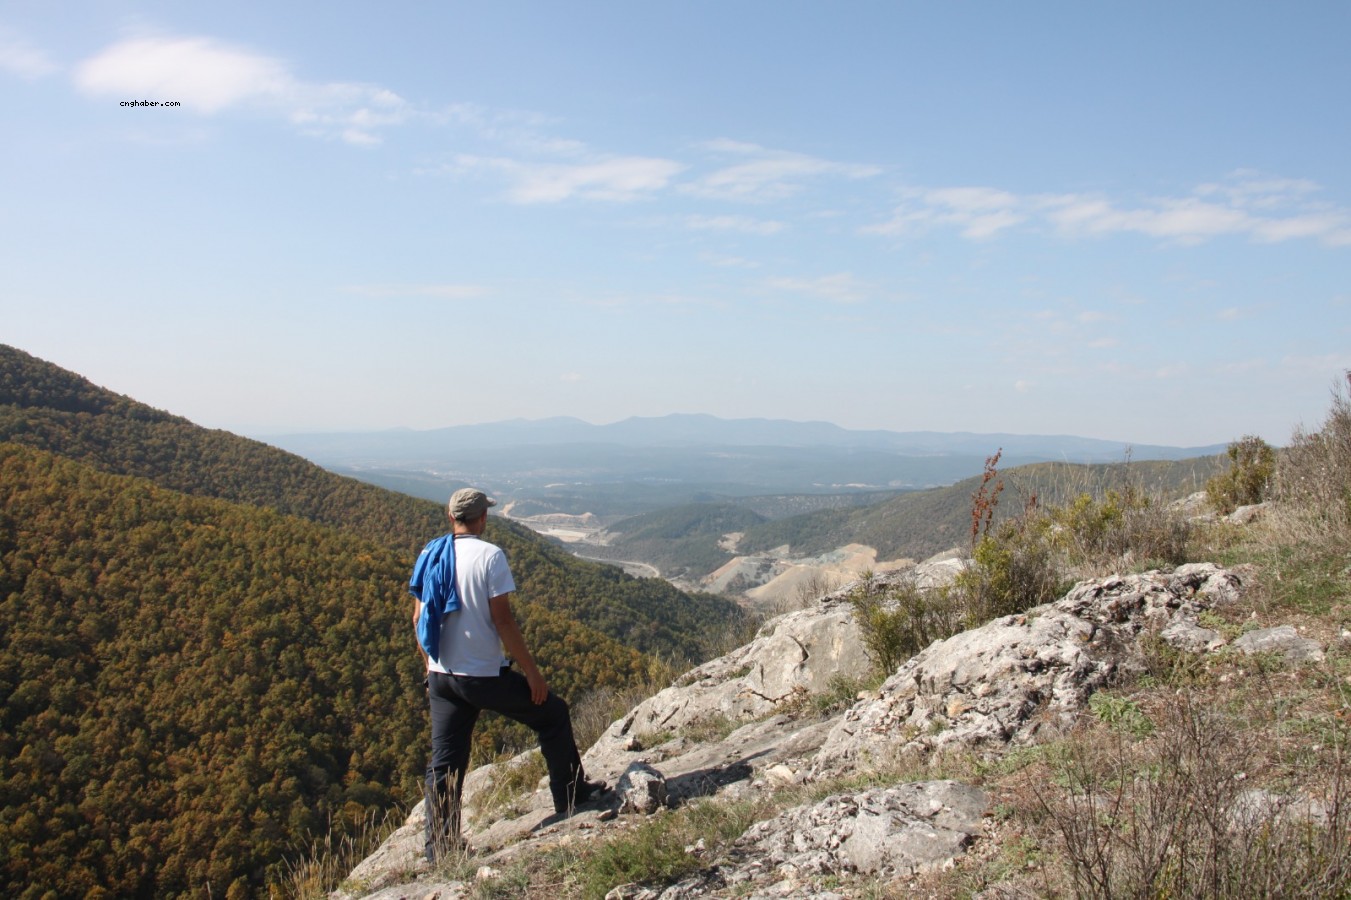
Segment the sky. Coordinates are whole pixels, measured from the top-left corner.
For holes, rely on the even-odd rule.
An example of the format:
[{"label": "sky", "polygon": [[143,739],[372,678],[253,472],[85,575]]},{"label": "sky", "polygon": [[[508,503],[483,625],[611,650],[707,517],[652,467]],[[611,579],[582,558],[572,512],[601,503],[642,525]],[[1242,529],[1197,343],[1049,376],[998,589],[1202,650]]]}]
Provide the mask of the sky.
[{"label": "sky", "polygon": [[830,421],[847,428],[1057,434],[1182,446],[1223,443],[1251,433],[1283,445],[1296,427],[1317,428],[1351,354],[1351,2],[1142,2],[612,2],[262,3],[0,0],[0,340],[195,423],[251,435],[453,425],[571,415],[597,424],[672,413]]}]

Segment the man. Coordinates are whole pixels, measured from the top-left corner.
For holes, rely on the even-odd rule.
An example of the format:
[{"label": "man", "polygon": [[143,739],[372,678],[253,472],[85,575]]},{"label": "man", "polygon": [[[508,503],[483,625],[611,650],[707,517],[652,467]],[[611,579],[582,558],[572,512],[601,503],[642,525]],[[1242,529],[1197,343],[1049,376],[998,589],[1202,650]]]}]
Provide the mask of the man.
[{"label": "man", "polygon": [[[416,628],[426,603],[430,611],[450,608],[433,627],[419,630],[419,646],[427,663],[431,726],[431,756],[426,775],[426,855],[433,863],[449,848],[463,846],[460,831],[460,796],[470,755],[472,731],[481,710],[493,710],[535,730],[547,766],[555,812],[563,816],[607,787],[585,780],[572,729],[568,704],[551,692],[526,645],[509,603],[515,584],[502,549],[482,539],[489,508],[497,503],[478,490],[467,488],[454,492],[447,507],[453,530],[448,541],[431,541],[415,567],[409,590],[416,598],[413,617]],[[519,666],[522,672],[513,671],[502,647]],[[447,597],[452,587],[459,604]]]}]

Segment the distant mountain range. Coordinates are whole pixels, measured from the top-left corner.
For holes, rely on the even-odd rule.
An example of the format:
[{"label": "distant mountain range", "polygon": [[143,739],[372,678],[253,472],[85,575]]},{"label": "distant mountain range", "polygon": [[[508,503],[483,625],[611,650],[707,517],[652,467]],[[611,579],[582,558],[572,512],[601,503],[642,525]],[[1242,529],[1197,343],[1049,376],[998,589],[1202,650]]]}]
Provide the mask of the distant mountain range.
[{"label": "distant mountain range", "polygon": [[361,462],[385,465],[417,458],[503,448],[598,444],[625,447],[689,447],[712,446],[875,450],[910,456],[988,455],[1002,446],[1006,456],[1037,457],[1034,461],[1119,462],[1128,450],[1138,459],[1180,459],[1223,452],[1225,444],[1186,448],[1060,435],[915,431],[851,430],[826,422],[755,418],[725,419],[703,414],[673,414],[659,417],[633,417],[609,424],[595,425],[576,418],[516,419],[427,430],[399,429],[369,432],[254,435],[262,440],[322,461]]},{"label": "distant mountain range", "polygon": [[980,472],[986,458],[1001,450],[1005,467],[1041,462],[1106,463],[1133,460],[1175,460],[1223,453],[1225,446],[1173,447],[1059,435],[869,431],[846,429],[830,423],[763,419],[722,419],[709,415],[679,414],[660,417],[635,417],[599,426],[573,418],[523,419],[429,430],[263,435],[257,437],[327,467],[409,493],[440,499],[455,485],[473,481],[514,499],[537,499],[543,494],[584,487],[590,499],[604,486],[627,485],[623,498],[606,497],[604,510],[596,502],[555,504],[557,511],[623,515],[684,503],[747,495],[909,490],[950,484]]}]

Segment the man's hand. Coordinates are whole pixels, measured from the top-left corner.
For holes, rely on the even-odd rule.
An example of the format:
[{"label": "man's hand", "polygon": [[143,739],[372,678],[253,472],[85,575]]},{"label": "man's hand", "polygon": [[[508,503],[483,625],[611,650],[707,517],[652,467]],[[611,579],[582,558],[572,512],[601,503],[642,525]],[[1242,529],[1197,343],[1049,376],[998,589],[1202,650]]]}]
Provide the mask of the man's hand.
[{"label": "man's hand", "polygon": [[502,643],[507,652],[520,665],[530,687],[532,702],[537,705],[544,703],[548,695],[548,686],[526,645],[510,605],[510,594],[505,594],[491,598],[489,604],[490,614]]},{"label": "man's hand", "polygon": [[529,671],[526,672],[526,677],[530,687],[531,693],[531,699],[534,704],[539,705],[545,701],[548,695],[549,689],[546,681],[537,668],[532,667]]}]

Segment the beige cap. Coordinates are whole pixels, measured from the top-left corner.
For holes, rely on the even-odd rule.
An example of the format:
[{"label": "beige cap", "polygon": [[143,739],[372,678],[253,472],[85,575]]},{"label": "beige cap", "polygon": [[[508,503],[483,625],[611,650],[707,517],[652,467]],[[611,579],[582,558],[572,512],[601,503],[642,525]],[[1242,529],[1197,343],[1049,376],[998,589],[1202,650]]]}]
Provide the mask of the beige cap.
[{"label": "beige cap", "polygon": [[464,488],[453,493],[449,500],[448,509],[450,517],[458,521],[472,521],[478,519],[491,507],[496,505],[496,501],[488,497],[480,490],[469,488]]}]

